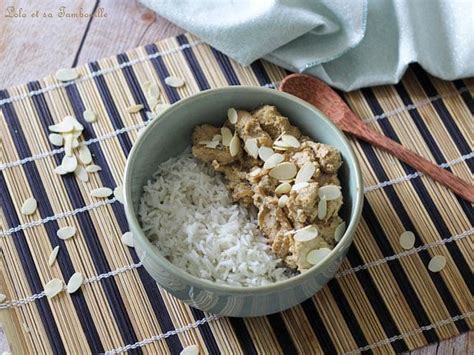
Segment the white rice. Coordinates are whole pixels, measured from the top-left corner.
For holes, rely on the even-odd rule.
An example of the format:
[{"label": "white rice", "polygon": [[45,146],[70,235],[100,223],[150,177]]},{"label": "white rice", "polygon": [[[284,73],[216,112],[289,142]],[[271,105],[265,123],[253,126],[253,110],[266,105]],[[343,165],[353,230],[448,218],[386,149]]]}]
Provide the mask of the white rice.
[{"label": "white rice", "polygon": [[233,204],[222,178],[209,167],[194,158],[188,149],[184,153],[161,164],[151,180],[145,185],[139,211],[142,226],[146,234],[155,244],[163,255],[174,264],[192,275],[218,283],[239,286],[260,286],[289,278],[287,268],[281,267],[281,260],[274,255],[259,230],[254,213],[237,204]]}]

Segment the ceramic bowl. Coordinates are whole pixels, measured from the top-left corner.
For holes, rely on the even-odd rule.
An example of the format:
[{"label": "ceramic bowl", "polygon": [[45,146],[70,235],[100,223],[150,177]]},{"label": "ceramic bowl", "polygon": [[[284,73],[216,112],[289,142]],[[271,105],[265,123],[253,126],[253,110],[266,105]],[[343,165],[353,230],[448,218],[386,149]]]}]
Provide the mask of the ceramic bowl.
[{"label": "ceramic bowl", "polygon": [[[204,91],[176,103],[150,123],[134,144],[127,161],[124,186],[126,215],[130,229],[134,236],[135,248],[145,268],[161,287],[179,299],[192,306],[211,313],[229,316],[245,317],[266,315],[287,309],[309,298],[319,290],[335,275],[351,244],[360,216],[363,199],[362,181],[359,165],[352,149],[343,133],[322,113],[309,104],[293,96],[270,89],[251,87],[235,86]],[[308,271],[284,281],[261,287],[240,287],[221,285],[192,276],[170,263],[146,237],[141,229],[137,211],[144,186],[151,177],[160,163],[181,153],[191,142],[191,134],[196,125],[208,123],[221,127],[226,118],[226,113],[229,107],[252,110],[263,104],[275,105],[281,113],[289,118],[291,123],[299,127],[303,133],[317,141],[329,144],[337,148],[342,154],[343,164],[339,171],[344,201],[340,216],[347,222],[347,228],[343,237],[330,254],[318,264]]]}]

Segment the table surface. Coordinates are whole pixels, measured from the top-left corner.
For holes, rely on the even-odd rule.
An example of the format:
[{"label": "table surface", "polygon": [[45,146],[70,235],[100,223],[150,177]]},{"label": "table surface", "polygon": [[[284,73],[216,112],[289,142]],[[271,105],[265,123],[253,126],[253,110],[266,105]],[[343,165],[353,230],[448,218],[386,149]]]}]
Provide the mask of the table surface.
[{"label": "table surface", "polygon": [[[0,41],[0,88],[6,88],[45,76],[59,69],[80,65],[100,58],[114,55],[135,47],[155,42],[161,39],[180,34],[184,31],[134,0],[86,0],[71,2],[44,0],[40,2],[21,0],[15,1],[1,2]],[[441,354],[466,354],[474,350],[474,331],[409,352],[414,355]],[[0,353],[8,348],[0,326]],[[95,13],[95,16],[72,16],[81,14],[81,8],[83,14]]]}]

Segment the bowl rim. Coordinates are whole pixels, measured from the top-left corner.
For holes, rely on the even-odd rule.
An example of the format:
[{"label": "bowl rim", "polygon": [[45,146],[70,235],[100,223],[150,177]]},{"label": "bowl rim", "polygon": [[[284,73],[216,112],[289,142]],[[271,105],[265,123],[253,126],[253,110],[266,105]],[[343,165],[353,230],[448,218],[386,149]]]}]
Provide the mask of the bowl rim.
[{"label": "bowl rim", "polygon": [[[297,97],[274,89],[249,86],[230,86],[205,90],[177,101],[147,125],[142,133],[135,142],[127,158],[124,179],[124,207],[130,229],[138,230],[138,235],[134,234],[134,238],[140,238],[150,250],[146,251],[144,256],[137,255],[143,261],[151,257],[163,268],[174,276],[178,276],[185,284],[216,292],[224,292],[249,295],[271,292],[276,288],[281,289],[290,288],[311,277],[327,264],[332,262],[343,248],[349,248],[360,219],[364,197],[362,176],[359,162],[346,136],[325,114],[312,105]],[[352,217],[346,225],[346,231],[341,239],[327,256],[323,258],[319,264],[302,273],[284,280],[261,286],[238,286],[218,284],[210,280],[202,279],[183,270],[172,263],[166,258],[160,254],[158,249],[145,235],[142,229],[137,215],[132,206],[130,182],[135,158],[143,144],[144,138],[151,132],[153,128],[180,108],[204,97],[223,92],[241,91],[244,90],[275,95],[289,100],[298,105],[302,105],[314,113],[317,118],[325,121],[333,130],[340,140],[346,147],[352,160],[351,173],[355,175],[356,183],[356,190],[354,194],[353,210]]]}]

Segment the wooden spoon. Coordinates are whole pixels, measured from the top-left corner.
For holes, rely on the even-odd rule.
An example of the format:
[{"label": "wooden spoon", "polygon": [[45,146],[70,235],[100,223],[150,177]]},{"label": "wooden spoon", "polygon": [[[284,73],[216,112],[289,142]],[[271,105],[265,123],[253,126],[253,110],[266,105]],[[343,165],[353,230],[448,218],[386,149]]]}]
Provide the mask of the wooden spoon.
[{"label": "wooden spoon", "polygon": [[296,96],[312,104],[327,115],[340,129],[380,148],[387,151],[409,165],[434,179],[468,201],[474,204],[474,185],[468,183],[449,172],[387,137],[374,131],[362,122],[350,109],[338,94],[325,83],[313,77],[302,74],[291,74],[283,79],[280,85],[279,90]]}]

